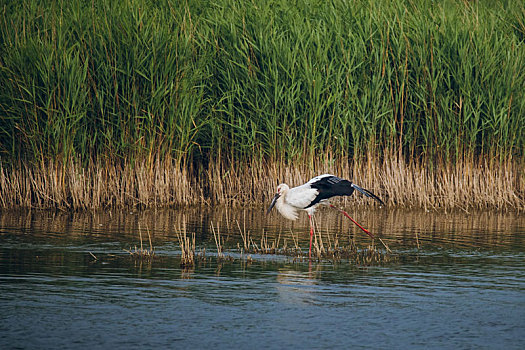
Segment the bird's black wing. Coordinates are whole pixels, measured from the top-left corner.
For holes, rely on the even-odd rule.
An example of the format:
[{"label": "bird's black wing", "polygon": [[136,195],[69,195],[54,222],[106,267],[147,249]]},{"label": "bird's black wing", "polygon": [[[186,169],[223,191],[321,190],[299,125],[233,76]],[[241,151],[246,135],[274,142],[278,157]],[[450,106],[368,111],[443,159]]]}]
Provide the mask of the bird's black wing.
[{"label": "bird's black wing", "polygon": [[336,196],[349,196],[353,193],[355,189],[364,195],[377,201],[382,205],[385,205],[383,201],[377,196],[371,192],[349,181],[332,175],[324,176],[310,183],[310,186],[318,191],[318,195],[316,197],[307,208],[315,205],[321,201]]},{"label": "bird's black wing", "polygon": [[310,183],[310,186],[318,191],[318,194],[315,199],[311,202],[307,208],[315,205],[321,201],[328,199],[335,196],[348,196],[352,194],[354,190],[350,181],[331,175],[322,177],[315,181]]}]

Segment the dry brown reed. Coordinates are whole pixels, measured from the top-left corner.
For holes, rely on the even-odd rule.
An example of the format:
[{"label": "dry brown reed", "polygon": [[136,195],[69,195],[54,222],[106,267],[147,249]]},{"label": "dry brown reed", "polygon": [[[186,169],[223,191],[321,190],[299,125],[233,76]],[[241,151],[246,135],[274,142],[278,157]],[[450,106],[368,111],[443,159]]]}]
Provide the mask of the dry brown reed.
[{"label": "dry brown reed", "polygon": [[149,249],[143,247],[143,242],[141,230],[140,225],[139,226],[139,227],[140,249],[139,247],[138,249],[136,245],[133,250],[132,250],[131,246],[129,250],[125,249],[124,250],[129,253],[132,257],[137,258],[153,258],[155,255],[154,249],[153,247],[150,233],[148,228],[147,230],[149,242]]},{"label": "dry brown reed", "polygon": [[156,162],[152,164],[140,163],[119,165],[111,164],[102,164],[83,166],[77,162],[71,161],[67,164],[51,161],[45,165],[35,166],[24,165],[17,169],[8,170],[0,164],[0,206],[4,208],[16,207],[37,208],[51,208],[96,209],[106,207],[152,207],[197,204],[202,202],[202,186],[196,186],[189,180],[193,177],[185,171],[165,163]]},{"label": "dry brown reed", "polygon": [[245,216],[244,218],[244,222],[243,229],[241,229],[241,227],[239,223],[239,221],[236,221],[243,243],[243,248],[245,252],[249,252],[252,244],[250,235],[250,231],[248,231],[247,232],[245,222],[246,224]]},{"label": "dry brown reed", "polygon": [[225,257],[223,252],[224,242],[224,241],[221,236],[220,232],[219,225],[217,225],[217,229],[216,231],[212,221],[211,226],[217,250],[217,255],[218,259],[222,259]]},{"label": "dry brown reed", "polygon": [[187,236],[187,232],[186,219],[184,215],[183,217],[182,224],[182,228],[177,229],[177,236],[179,243],[181,251],[181,261],[180,265],[185,268],[194,266],[195,262],[195,243],[196,241],[195,236],[195,232],[192,233],[191,239]]},{"label": "dry brown reed", "polygon": [[301,250],[301,249],[298,242],[298,236],[294,235],[294,234],[292,230],[290,230],[290,234],[294,243],[294,248],[295,252],[300,252]]},{"label": "dry brown reed", "polygon": [[[338,237],[329,231],[325,231],[324,234],[325,238],[323,239],[323,232],[319,231],[316,235],[318,239],[317,244],[312,244],[312,257],[319,261],[326,259],[336,262],[344,259],[353,264],[358,265],[370,265],[394,262],[397,258],[388,247],[387,245],[383,244],[386,249],[386,252],[378,249],[373,243],[365,248],[363,249],[359,248],[354,241],[350,241],[348,245],[340,245]],[[324,239],[328,240],[328,245],[324,246]]]},{"label": "dry brown reed", "polygon": [[293,255],[301,255],[301,250],[298,244],[298,240],[294,235],[291,231],[292,238],[294,242],[294,247],[289,249],[287,240],[283,238],[283,243],[281,247],[281,233],[279,232],[277,236],[269,240],[267,232],[263,229],[262,232],[259,245],[253,241],[250,231],[246,229],[246,218],[244,214],[244,221],[242,229],[238,221],[236,221],[239,232],[243,243],[243,247],[238,246],[242,254],[250,253],[257,254],[270,254]]},{"label": "dry brown reed", "polygon": [[280,246],[281,235],[280,234],[272,240],[270,242],[268,239],[268,233],[263,230],[262,232],[260,244],[260,253],[265,254],[278,254],[278,253],[286,251],[286,249],[284,245],[281,249]]},{"label": "dry brown reed", "polygon": [[[353,161],[347,159],[328,161],[316,160],[313,164],[305,165],[286,164],[279,162],[254,161],[250,164],[228,166],[221,162],[210,162],[208,169],[196,172],[205,176],[195,177],[195,173],[169,162],[158,161],[118,165],[101,163],[84,166],[72,160],[65,164],[53,161],[39,166],[24,165],[15,169],[8,169],[0,163],[0,207],[93,209],[107,207],[153,207],[208,204],[226,204],[231,206],[262,205],[269,201],[278,183],[285,182],[292,186],[301,184],[318,174],[331,173],[351,180],[379,195],[390,206],[431,209],[446,208],[459,208],[465,210],[472,208],[525,209],[525,175],[521,162],[510,160],[502,163],[485,159],[479,161],[467,160],[435,167],[407,162],[401,158],[391,156],[379,161],[368,159]],[[361,196],[353,196],[351,204],[375,204]]]},{"label": "dry brown reed", "polygon": [[[312,245],[312,255],[313,259],[320,261],[324,259],[335,261],[346,259],[350,262],[359,265],[367,265],[394,261],[395,257],[389,247],[379,238],[387,252],[377,249],[373,243],[365,249],[360,249],[354,240],[350,241],[347,245],[341,245],[338,231],[334,231],[329,229],[321,230],[318,225],[317,221],[314,221],[314,235]],[[285,238],[281,246],[281,233],[277,232],[270,238],[268,232],[263,229],[260,238],[259,245],[252,239],[250,231],[246,230],[245,215],[242,228],[238,220],[236,222],[243,244],[242,248],[238,245],[241,255],[245,253],[262,254],[275,254],[291,256],[297,258],[304,259],[308,257],[308,252],[300,248],[296,235],[291,230],[290,235],[294,243],[294,247],[289,248]],[[220,237],[211,226],[215,237]],[[216,244],[221,241],[215,238]]]},{"label": "dry brown reed", "polygon": [[396,260],[396,256],[385,242],[379,237],[377,237],[380,241],[385,250],[377,249],[373,241],[367,248],[363,249],[359,248],[354,238],[349,240],[348,244],[342,246],[338,231],[327,228],[323,230],[320,229],[316,220],[313,220],[314,228],[314,232],[312,246],[312,257],[317,260],[329,259],[335,262],[346,258],[348,261],[357,265],[367,265],[381,263],[391,262]]}]

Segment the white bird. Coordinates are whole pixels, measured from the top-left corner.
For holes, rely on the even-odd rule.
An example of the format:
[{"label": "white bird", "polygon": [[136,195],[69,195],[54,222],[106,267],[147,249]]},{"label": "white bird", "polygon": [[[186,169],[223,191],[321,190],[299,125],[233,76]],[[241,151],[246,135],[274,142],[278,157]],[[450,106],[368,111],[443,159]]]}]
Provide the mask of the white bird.
[{"label": "white bird", "polygon": [[311,249],[313,233],[313,226],[312,217],[318,204],[326,204],[333,208],[337,209],[358,226],[372,238],[375,238],[370,232],[365,229],[354,220],[344,211],[328,203],[328,199],[335,196],[349,196],[356,190],[368,197],[375,199],[382,205],[384,205],[383,201],[378,197],[369,191],[360,187],[349,181],[330,174],[324,174],[313,178],[305,184],[290,189],[288,185],[284,183],[279,185],[276,193],[267,212],[268,214],[275,205],[281,215],[288,219],[293,220],[298,219],[298,210],[305,210],[308,214],[310,225],[310,244],[309,255],[311,258]]}]

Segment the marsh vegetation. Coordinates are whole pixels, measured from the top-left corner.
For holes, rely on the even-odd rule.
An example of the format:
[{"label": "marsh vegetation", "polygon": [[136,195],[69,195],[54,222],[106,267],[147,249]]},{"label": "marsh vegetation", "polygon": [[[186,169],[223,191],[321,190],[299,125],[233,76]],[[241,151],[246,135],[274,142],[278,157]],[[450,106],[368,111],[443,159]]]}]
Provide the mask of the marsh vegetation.
[{"label": "marsh vegetation", "polygon": [[318,174],[328,172],[352,179],[384,198],[391,205],[428,208],[523,208],[525,192],[525,21],[525,5],[519,1],[334,1],[326,2],[212,1],[73,1],[66,2],[12,1],[2,4],[0,23],[0,206],[80,208],[170,206],[196,204],[260,205],[283,180],[295,186]]}]

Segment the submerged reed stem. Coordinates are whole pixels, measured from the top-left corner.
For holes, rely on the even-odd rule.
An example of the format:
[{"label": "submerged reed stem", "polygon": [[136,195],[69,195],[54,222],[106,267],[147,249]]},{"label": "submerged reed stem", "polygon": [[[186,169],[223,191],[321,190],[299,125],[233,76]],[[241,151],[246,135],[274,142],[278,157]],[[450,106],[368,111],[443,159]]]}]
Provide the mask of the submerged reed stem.
[{"label": "submerged reed stem", "polygon": [[183,216],[182,223],[182,230],[179,228],[177,231],[177,236],[179,244],[181,251],[181,261],[180,265],[185,268],[194,266],[195,262],[195,232],[192,233],[191,239],[187,236],[186,221],[185,215]]},{"label": "submerged reed stem", "polygon": [[217,249],[217,253],[218,259],[222,259],[224,258],[223,249],[223,242],[221,238],[220,229],[219,231],[219,227],[217,224],[217,229],[216,231],[212,221],[211,226],[211,227],[213,234]]},{"label": "submerged reed stem", "polygon": [[149,249],[144,249],[140,224],[139,225],[139,230],[140,248],[137,249],[136,245],[133,251],[130,246],[130,250],[123,249],[127,252],[133,257],[140,258],[153,258],[155,255],[154,249],[152,243],[151,237],[148,227],[147,230],[149,241],[149,245],[150,243]]}]

